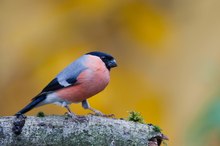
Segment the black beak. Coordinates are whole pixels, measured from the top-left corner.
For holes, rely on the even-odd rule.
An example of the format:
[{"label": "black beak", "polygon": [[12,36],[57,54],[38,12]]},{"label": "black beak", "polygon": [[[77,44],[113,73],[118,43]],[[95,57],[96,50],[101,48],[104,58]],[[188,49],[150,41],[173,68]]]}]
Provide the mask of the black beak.
[{"label": "black beak", "polygon": [[116,59],[115,61],[114,59],[110,61],[109,60],[108,65],[110,68],[117,67]]}]

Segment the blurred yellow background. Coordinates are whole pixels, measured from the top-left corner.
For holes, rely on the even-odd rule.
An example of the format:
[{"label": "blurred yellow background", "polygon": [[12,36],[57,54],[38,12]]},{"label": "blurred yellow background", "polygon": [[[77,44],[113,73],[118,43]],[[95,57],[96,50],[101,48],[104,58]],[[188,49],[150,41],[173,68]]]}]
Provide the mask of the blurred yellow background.
[{"label": "blurred yellow background", "polygon": [[[152,123],[160,126],[165,134],[170,138],[168,145],[177,146],[198,146],[205,145],[220,146],[220,101],[219,97],[220,77],[220,17],[219,0],[197,0],[193,1],[187,0],[118,0],[105,1],[101,0],[47,1],[28,0],[14,1],[0,0],[0,6],[0,115],[5,116],[14,114],[28,103],[30,99],[40,92],[43,88],[57,73],[74,60],[87,52],[97,50],[112,54],[116,59],[119,66],[111,70],[111,82],[105,91],[88,100],[92,106],[107,114],[113,113],[118,117],[127,117],[129,111],[134,110],[142,113],[147,123]],[[30,111],[27,115],[34,115],[39,111],[43,111],[47,114],[63,114],[66,110],[55,105],[47,105]],[[71,110],[78,114],[84,114],[89,113],[78,104],[71,104]]]}]

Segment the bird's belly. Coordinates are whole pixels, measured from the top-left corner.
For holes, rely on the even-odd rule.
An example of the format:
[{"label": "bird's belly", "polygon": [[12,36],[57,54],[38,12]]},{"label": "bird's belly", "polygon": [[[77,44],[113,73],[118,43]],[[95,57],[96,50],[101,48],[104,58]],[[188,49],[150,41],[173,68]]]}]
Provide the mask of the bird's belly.
[{"label": "bird's belly", "polygon": [[77,79],[77,84],[64,89],[57,92],[60,98],[62,98],[70,102],[75,102],[73,103],[81,102],[86,99],[98,93],[104,89],[108,85],[109,81],[109,72],[101,71],[100,69],[100,72],[92,73],[91,73],[88,71],[83,72]]}]

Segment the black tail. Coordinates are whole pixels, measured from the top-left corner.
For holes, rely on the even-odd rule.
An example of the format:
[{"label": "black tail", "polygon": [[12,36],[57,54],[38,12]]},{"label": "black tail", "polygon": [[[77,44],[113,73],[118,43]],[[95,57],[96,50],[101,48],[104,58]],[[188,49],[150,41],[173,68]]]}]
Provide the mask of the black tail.
[{"label": "black tail", "polygon": [[28,105],[21,110],[14,115],[19,115],[24,114],[29,111],[35,107],[41,102],[46,99],[46,94],[41,94],[43,95],[38,95],[37,97],[33,98],[32,102],[28,104]]}]

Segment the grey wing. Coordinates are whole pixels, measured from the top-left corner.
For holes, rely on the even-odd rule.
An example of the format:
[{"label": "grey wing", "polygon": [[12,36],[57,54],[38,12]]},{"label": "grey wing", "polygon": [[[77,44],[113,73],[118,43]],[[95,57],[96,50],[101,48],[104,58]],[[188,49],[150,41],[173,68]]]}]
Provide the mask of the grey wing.
[{"label": "grey wing", "polygon": [[62,71],[42,90],[41,93],[45,92],[49,92],[54,91],[67,87],[74,85],[77,81],[77,78],[81,72],[87,69],[83,62],[86,61],[86,57],[84,56],[82,56],[82,57],[78,59],[72,63],[68,66]]}]

